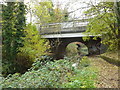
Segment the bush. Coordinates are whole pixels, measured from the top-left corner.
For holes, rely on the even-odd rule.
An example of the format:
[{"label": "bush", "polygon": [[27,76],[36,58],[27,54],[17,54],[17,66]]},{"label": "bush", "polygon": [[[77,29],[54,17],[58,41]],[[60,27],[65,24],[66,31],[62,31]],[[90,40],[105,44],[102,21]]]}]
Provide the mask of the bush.
[{"label": "bush", "polygon": [[27,25],[25,29],[25,31],[26,37],[22,38],[24,39],[24,45],[21,49],[20,47],[21,55],[23,53],[29,55],[29,57],[33,59],[33,62],[36,58],[40,58],[39,57],[46,54],[46,50],[49,48],[48,43],[49,42],[45,39],[42,39],[41,36],[40,36],[38,31],[35,25],[32,25],[31,23]]},{"label": "bush", "polygon": [[23,53],[21,54],[20,52],[17,56],[16,61],[15,59],[16,67],[16,72],[24,74],[22,73],[24,73],[32,66],[33,62],[32,58],[27,54]]},{"label": "bush", "polygon": [[95,79],[97,76],[97,74],[93,72],[92,73],[92,68],[91,70],[87,68],[88,69],[85,68],[81,70],[75,70],[75,76],[69,78],[69,82],[65,83],[63,83],[63,87],[66,88],[95,88]]},{"label": "bush", "polygon": [[[14,64],[9,63],[9,61],[3,62],[2,65],[2,74],[5,78],[8,74],[13,74],[17,72],[17,73],[21,73],[22,74],[26,72],[32,65],[33,61],[32,60],[29,56],[30,55],[23,54],[25,53],[21,54],[19,53],[14,61]],[[11,68],[14,68],[14,71],[11,71]],[[13,65],[14,65],[14,66],[13,67]]]},{"label": "bush", "polygon": [[3,76],[7,76],[9,74],[14,72],[10,69],[14,67],[11,66],[14,66],[10,63],[8,62],[10,61],[5,61],[3,62],[2,63],[2,74]]},{"label": "bush", "polygon": [[88,56],[84,56],[80,61],[80,66],[86,67],[90,65],[90,60],[86,57]]},{"label": "bush", "polygon": [[28,70],[37,70],[41,67],[43,66],[48,62],[53,61],[53,57],[46,55],[45,55],[41,56],[41,57],[36,59],[32,65],[32,67]]},{"label": "bush", "polygon": [[[93,80],[95,77],[95,72],[93,72],[93,70],[88,67],[80,68],[80,64],[79,63],[76,69],[74,66],[72,66],[75,62],[69,58],[66,57],[65,59],[51,61],[49,60],[44,63],[44,66],[43,64],[40,60],[36,60],[33,64],[31,68],[25,74],[21,75],[17,73],[13,75],[11,75],[6,78],[5,77],[1,83],[0,81],[1,86],[4,88],[80,88],[92,88],[96,87],[94,85],[95,81]],[[47,58],[51,58],[46,56],[47,57],[43,57],[46,59]],[[43,58],[40,59],[42,60]]]},{"label": "bush", "polygon": [[[13,59],[11,63],[11,60],[4,60],[2,65],[3,69],[3,73],[2,71],[3,76],[7,76],[9,74],[13,74],[17,72],[20,73],[24,73],[27,69],[31,67],[32,63],[36,60],[35,59],[40,57],[41,56],[46,54],[46,50],[49,48],[48,43],[48,41],[44,39],[41,39],[40,35],[39,34],[38,30],[37,30],[35,25],[32,25],[31,23],[27,25],[24,31],[25,37],[21,37],[24,41],[24,46],[19,48],[19,53],[17,53],[17,55],[14,60]],[[5,57],[5,53],[3,53],[3,58]]]}]

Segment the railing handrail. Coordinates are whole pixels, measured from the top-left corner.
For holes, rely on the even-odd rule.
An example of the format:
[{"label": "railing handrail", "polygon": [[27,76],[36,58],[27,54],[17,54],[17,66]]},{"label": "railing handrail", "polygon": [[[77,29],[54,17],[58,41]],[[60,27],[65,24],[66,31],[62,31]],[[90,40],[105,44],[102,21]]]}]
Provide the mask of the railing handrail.
[{"label": "railing handrail", "polygon": [[[88,19],[68,20],[68,21],[64,21],[64,22],[57,22],[57,23],[47,23],[40,26],[60,25],[64,23],[67,23],[67,22],[75,22],[76,21],[88,22],[88,21],[86,21]],[[85,20],[85,21],[84,21]]]},{"label": "railing handrail", "polygon": [[83,20],[79,19],[81,20],[73,20],[64,22],[56,23],[50,23],[42,25],[41,25],[39,30],[41,34],[48,33],[48,34],[51,33],[57,33],[70,32],[82,32],[86,30],[86,27],[89,22],[85,20],[81,19]]}]

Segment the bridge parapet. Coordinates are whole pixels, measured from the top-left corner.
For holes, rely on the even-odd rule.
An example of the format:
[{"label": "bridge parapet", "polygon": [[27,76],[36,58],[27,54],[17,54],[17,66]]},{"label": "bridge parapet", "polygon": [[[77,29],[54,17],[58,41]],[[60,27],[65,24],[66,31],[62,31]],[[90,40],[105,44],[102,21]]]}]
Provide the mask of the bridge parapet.
[{"label": "bridge parapet", "polygon": [[69,33],[80,32],[84,32],[86,29],[86,27],[88,23],[86,20],[71,20],[73,21],[69,21],[58,23],[53,23],[42,25],[40,28],[40,34],[44,35],[45,34],[49,34],[64,33]]}]

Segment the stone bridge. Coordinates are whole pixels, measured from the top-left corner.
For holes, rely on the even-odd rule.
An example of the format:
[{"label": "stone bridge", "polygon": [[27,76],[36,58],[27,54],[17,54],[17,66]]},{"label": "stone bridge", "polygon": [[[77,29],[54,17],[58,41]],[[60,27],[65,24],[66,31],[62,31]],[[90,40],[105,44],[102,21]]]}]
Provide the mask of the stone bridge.
[{"label": "stone bridge", "polygon": [[89,54],[87,55],[99,54],[104,52],[102,47],[100,43],[101,39],[99,38],[98,38],[95,40],[92,38],[96,35],[89,35],[90,39],[89,41],[85,41],[84,42],[83,37],[88,36],[83,33],[84,32],[86,31],[86,27],[88,23],[86,18],[81,20],[74,20],[65,22],[57,23],[46,24],[41,26],[39,32],[40,30],[40,33],[42,37],[42,38],[46,38],[49,39],[51,47],[52,54],[53,52],[54,54],[54,58],[56,59],[60,59],[64,57],[66,53],[66,49],[67,45],[73,42],[80,42],[84,44],[88,47],[88,52]]}]

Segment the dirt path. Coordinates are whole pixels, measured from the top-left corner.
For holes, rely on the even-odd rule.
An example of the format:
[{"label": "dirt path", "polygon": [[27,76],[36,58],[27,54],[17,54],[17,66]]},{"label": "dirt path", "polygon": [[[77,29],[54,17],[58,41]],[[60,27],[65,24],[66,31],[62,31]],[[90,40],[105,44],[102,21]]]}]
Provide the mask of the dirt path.
[{"label": "dirt path", "polygon": [[92,62],[92,65],[99,69],[99,73],[96,86],[98,87],[96,88],[118,88],[118,81],[119,83],[118,76],[118,67],[109,63],[102,59],[96,56],[91,56],[93,57],[89,57]]}]

